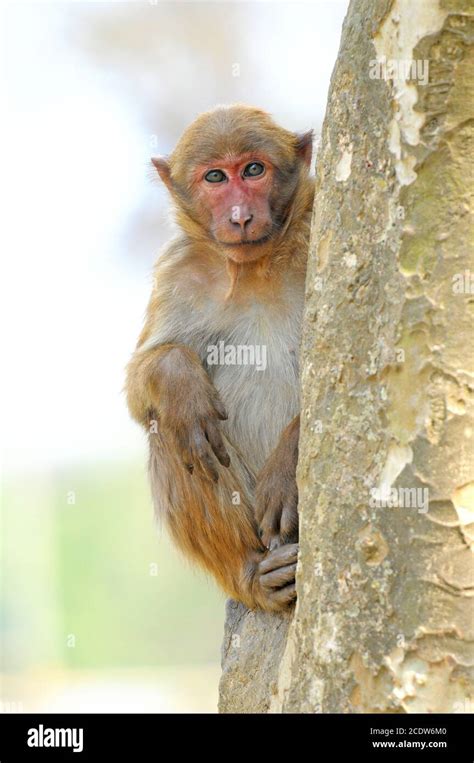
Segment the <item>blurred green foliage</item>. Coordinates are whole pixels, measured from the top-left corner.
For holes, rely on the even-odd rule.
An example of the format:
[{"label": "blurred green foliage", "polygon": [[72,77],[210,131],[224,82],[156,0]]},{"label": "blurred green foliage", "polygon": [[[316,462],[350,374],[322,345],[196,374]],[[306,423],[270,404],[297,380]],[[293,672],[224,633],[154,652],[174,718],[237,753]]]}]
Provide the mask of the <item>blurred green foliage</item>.
[{"label": "blurred green foliage", "polygon": [[159,530],[153,518],[145,468],[126,463],[65,469],[46,479],[45,474],[7,480],[2,503],[3,531],[2,557],[3,581],[1,593],[3,655],[3,671],[24,670],[30,665],[56,665],[68,668],[97,668],[200,664],[218,661],[224,616],[224,598],[212,582],[193,569],[172,547],[164,532]]}]

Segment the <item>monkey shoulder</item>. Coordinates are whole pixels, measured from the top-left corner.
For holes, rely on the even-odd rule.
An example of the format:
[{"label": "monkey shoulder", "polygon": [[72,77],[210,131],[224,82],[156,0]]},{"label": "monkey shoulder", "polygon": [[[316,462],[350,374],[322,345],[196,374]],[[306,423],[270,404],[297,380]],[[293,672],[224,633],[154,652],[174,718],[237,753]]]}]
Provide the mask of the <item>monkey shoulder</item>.
[{"label": "monkey shoulder", "polygon": [[[152,301],[149,311],[150,318],[146,339],[146,348],[165,343],[181,343],[194,349],[205,362],[210,345],[263,346],[268,349],[269,359],[278,369],[293,363],[297,352],[304,297],[304,269],[295,261],[281,277],[276,273],[263,285],[240,278],[235,289],[229,297],[230,281],[225,261],[202,247],[179,238],[170,242],[157,261],[155,268]],[[252,368],[242,369],[251,375]]]},{"label": "monkey shoulder", "polygon": [[225,265],[220,258],[207,247],[196,243],[185,237],[177,237],[169,242],[161,252],[155,264],[154,270],[153,285],[158,292],[172,291],[174,295],[178,295],[182,298],[188,297],[194,300],[199,296],[199,287],[204,291],[210,292],[213,285],[221,284],[221,293],[225,293],[225,282],[226,278]]}]

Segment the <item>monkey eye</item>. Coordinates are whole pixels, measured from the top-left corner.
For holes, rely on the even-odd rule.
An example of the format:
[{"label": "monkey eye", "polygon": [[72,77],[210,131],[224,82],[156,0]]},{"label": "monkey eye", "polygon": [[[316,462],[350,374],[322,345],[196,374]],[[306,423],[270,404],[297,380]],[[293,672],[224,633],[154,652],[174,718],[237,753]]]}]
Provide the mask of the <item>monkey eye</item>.
[{"label": "monkey eye", "polygon": [[263,164],[259,162],[253,162],[248,164],[245,168],[243,172],[243,177],[254,177],[264,174],[265,168]]},{"label": "monkey eye", "polygon": [[215,169],[210,171],[206,174],[204,178],[207,182],[214,183],[218,183],[222,182],[226,179],[226,175],[220,169]]}]

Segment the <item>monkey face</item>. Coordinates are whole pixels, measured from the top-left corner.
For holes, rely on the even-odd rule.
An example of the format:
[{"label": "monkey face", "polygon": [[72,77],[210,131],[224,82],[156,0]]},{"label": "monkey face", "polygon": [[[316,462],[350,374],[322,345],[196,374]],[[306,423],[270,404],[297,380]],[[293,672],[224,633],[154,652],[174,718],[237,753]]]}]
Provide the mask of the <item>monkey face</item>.
[{"label": "monkey face", "polygon": [[204,212],[208,217],[208,231],[227,256],[236,261],[241,262],[257,259],[264,254],[270,242],[274,228],[271,206],[271,195],[274,173],[273,166],[267,157],[248,154],[196,168],[196,181],[195,188],[198,201]]},{"label": "monkey face", "polygon": [[178,224],[191,239],[202,241],[203,236],[226,256],[239,263],[249,262],[271,253],[280,230],[283,228],[301,177],[308,172],[311,155],[311,132],[300,135],[288,131],[276,125],[267,113],[253,107],[237,104],[229,106],[220,106],[198,117],[183,134],[170,158],[156,157],[151,160],[173,197],[177,212]]}]

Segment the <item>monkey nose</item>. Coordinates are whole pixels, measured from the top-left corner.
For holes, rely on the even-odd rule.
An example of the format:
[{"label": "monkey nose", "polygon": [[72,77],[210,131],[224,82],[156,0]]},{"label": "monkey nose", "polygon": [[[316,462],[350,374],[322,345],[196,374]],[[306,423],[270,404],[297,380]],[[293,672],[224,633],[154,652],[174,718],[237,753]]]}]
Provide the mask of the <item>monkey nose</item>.
[{"label": "monkey nose", "polygon": [[229,221],[234,225],[239,226],[243,230],[245,230],[246,226],[250,223],[253,218],[252,214],[249,213],[244,215],[242,214],[238,216],[232,216]]}]

